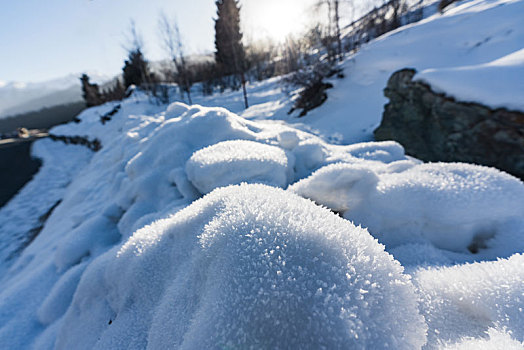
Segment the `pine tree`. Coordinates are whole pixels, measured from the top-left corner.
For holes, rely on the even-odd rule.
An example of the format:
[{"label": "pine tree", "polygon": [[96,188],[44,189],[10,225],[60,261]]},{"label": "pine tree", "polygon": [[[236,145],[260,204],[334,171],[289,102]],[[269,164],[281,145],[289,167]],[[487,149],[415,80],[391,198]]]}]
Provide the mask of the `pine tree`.
[{"label": "pine tree", "polygon": [[237,0],[216,0],[217,12],[217,18],[215,21],[215,49],[216,47],[215,58],[217,63],[224,75],[238,75],[241,81],[244,95],[245,108],[248,107],[247,95],[245,85],[245,78],[246,64],[245,53],[242,41],[242,34],[240,30],[240,7]]},{"label": "pine tree", "polygon": [[81,80],[83,96],[87,107],[97,106],[103,103],[103,99],[99,90],[99,86],[96,84],[92,84],[89,82],[90,78],[87,74],[83,74],[80,79]]},{"label": "pine tree", "polygon": [[123,68],[123,72],[124,84],[126,89],[131,85],[141,86],[145,84],[150,83],[150,77],[148,63],[145,59],[139,47],[129,52],[128,57]]}]

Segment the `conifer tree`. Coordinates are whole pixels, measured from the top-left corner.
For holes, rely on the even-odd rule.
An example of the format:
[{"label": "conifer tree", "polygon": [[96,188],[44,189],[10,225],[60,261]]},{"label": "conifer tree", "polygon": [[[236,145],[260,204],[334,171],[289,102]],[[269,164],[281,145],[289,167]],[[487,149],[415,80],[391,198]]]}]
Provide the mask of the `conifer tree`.
[{"label": "conifer tree", "polygon": [[129,52],[128,57],[123,68],[123,75],[125,88],[127,88],[131,85],[141,86],[150,82],[149,76],[149,72],[148,63],[145,59],[142,53],[140,47]]},{"label": "conifer tree", "polygon": [[128,43],[126,49],[128,53],[128,57],[123,68],[123,73],[124,85],[126,89],[131,85],[133,85],[145,87],[146,90],[152,88],[150,86],[153,82],[152,75],[149,70],[149,65],[142,52],[143,50],[143,41],[137,29],[134,21],[131,21],[129,31]]},{"label": "conifer tree", "polygon": [[245,53],[242,41],[242,34],[240,30],[240,7],[237,0],[216,0],[217,12],[217,18],[215,21],[215,49],[216,47],[215,58],[217,63],[224,75],[237,75],[241,80],[244,96],[245,107],[248,107],[247,95],[245,85],[245,78],[246,64]]},{"label": "conifer tree", "polygon": [[103,99],[99,90],[99,86],[96,84],[91,84],[89,80],[91,80],[87,74],[83,74],[80,79],[81,80],[83,96],[87,107],[97,106],[103,103]]}]

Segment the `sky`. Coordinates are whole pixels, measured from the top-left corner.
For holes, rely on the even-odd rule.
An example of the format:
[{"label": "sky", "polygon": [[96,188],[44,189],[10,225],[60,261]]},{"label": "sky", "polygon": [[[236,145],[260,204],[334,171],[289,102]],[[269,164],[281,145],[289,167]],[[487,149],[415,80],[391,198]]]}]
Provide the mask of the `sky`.
[{"label": "sky", "polygon": [[[0,0],[0,87],[7,82],[36,82],[83,72],[94,72],[110,76],[118,74],[121,70],[126,54],[124,47],[131,20],[135,22],[144,42],[146,57],[152,61],[167,58],[159,42],[158,18],[161,12],[177,19],[188,53],[208,53],[214,51],[214,21],[216,8],[214,0],[14,0]],[[290,32],[299,32],[310,18],[312,0],[240,0],[244,35],[246,39],[259,39],[267,35],[277,40]]]}]

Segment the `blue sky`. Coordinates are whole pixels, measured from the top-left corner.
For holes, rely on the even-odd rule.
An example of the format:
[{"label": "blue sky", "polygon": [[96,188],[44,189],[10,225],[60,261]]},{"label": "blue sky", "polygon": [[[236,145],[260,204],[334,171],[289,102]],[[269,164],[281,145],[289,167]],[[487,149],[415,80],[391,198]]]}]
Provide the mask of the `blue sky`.
[{"label": "blue sky", "polygon": [[[177,18],[188,52],[193,53],[209,52],[213,50],[215,6],[214,0],[34,0],[3,0],[0,7],[0,82],[17,81],[27,82],[45,80],[83,71],[95,71],[110,75],[119,73],[126,53],[123,47],[131,19],[135,21],[145,43],[145,54],[151,60],[163,59],[165,55],[158,41],[158,18],[161,11]],[[277,36],[281,33],[302,27],[307,19],[306,11],[312,0],[245,0],[241,2],[245,37]]]}]

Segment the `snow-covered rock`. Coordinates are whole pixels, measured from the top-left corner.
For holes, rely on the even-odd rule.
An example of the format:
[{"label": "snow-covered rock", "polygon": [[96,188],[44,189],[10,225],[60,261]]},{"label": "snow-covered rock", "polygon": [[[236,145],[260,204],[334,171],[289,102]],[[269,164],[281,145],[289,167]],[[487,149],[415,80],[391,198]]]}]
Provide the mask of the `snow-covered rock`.
[{"label": "snow-covered rock", "polygon": [[325,206],[337,212],[345,212],[351,209],[359,206],[360,202],[367,198],[370,192],[374,191],[377,185],[379,178],[375,172],[368,167],[345,163],[337,163],[323,167],[307,178],[296,183],[289,187],[289,190],[302,196],[313,200],[317,203]]},{"label": "snow-covered rock", "polygon": [[[57,162],[67,157],[79,157],[70,174],[59,181],[61,186],[47,188],[63,199],[46,221],[39,235],[5,267],[0,282],[0,348],[35,349],[74,348],[212,348],[222,346],[286,348],[389,348],[395,349],[513,345],[523,340],[522,303],[522,260],[524,228],[522,214],[522,182],[495,170],[463,164],[424,164],[405,155],[402,146],[394,142],[370,142],[348,145],[337,144],[369,139],[383,109],[382,88],[392,72],[409,64],[420,70],[480,65],[522,49],[520,18],[523,0],[463,1],[444,13],[378,38],[344,63],[347,79],[337,81],[326,104],[299,120],[287,115],[288,99],[278,85],[279,78],[248,85],[252,107],[244,112],[240,91],[195,98],[201,104],[228,108],[156,104],[138,90],[126,100],[88,109],[80,115],[81,123],[54,127],[52,134],[100,140],[103,147],[96,155],[57,148]],[[291,183],[290,191],[254,184],[218,188],[203,198],[185,171],[189,160],[204,150],[214,162],[216,149],[229,142],[255,145],[273,163],[282,165],[286,154],[286,183]],[[16,220],[1,218],[13,230],[36,220],[42,211],[29,205],[31,197],[21,191]],[[354,224],[295,194],[291,190],[340,212]],[[34,178],[40,185],[57,175],[50,172]],[[121,105],[104,125],[99,118]],[[231,152],[231,163],[248,155]],[[477,254],[470,253],[468,240],[479,250]],[[54,152],[43,153],[49,165]],[[40,194],[34,202],[49,203]],[[388,244],[384,249],[371,234]],[[255,163],[269,174],[258,157]],[[218,177],[230,181],[234,173]],[[202,171],[196,176],[207,181]]]},{"label": "snow-covered rock", "polygon": [[294,159],[291,153],[287,154],[281,148],[256,142],[243,140],[233,140],[218,143],[195,152],[188,161],[185,168],[189,179],[196,188],[203,194],[209,193],[215,188],[238,184],[242,182],[253,183],[262,183],[278,187],[285,187],[294,177],[293,169]]}]

